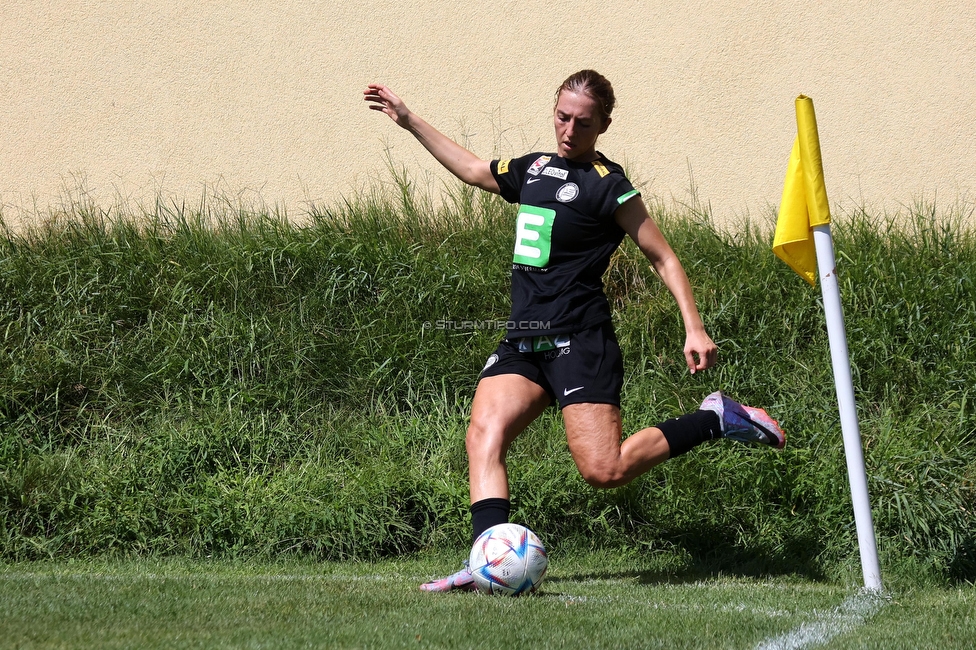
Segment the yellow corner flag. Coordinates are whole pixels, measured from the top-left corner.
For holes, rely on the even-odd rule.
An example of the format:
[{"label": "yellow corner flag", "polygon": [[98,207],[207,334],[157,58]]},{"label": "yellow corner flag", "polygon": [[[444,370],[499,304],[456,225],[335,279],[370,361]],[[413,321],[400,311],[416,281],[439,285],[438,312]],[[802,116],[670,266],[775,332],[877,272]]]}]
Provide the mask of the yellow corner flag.
[{"label": "yellow corner flag", "polygon": [[818,276],[818,265],[833,271],[820,275],[820,281],[841,423],[865,588],[878,591],[882,589],[881,576],[856,409],[848,348],[830,227],[830,215],[823,175],[819,138],[812,99],[801,95],[796,100],[797,134],[789,161],[773,244],[773,252],[813,286]]},{"label": "yellow corner flag", "polygon": [[789,160],[773,243],[773,252],[811,285],[815,286],[817,274],[817,257],[811,227],[830,224],[829,207],[824,180],[819,138],[812,99],[801,95],[796,100],[797,134]]}]

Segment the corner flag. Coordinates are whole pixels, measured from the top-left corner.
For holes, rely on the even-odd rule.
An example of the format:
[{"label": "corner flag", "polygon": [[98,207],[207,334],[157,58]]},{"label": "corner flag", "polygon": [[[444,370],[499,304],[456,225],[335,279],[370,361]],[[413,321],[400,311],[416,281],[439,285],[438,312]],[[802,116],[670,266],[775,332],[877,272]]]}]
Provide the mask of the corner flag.
[{"label": "corner flag", "polygon": [[813,287],[819,271],[837,397],[865,587],[872,590],[882,590],[876,542],[867,487],[867,480],[854,398],[853,383],[831,233],[829,208],[824,181],[819,139],[812,99],[801,95],[796,100],[797,134],[788,165],[773,244],[773,251]]},{"label": "corner flag", "polygon": [[823,172],[818,130],[811,98],[800,95],[796,100],[797,134],[789,160],[773,245],[773,252],[811,285],[815,286],[817,259],[811,231],[812,226],[829,225],[830,217]]}]

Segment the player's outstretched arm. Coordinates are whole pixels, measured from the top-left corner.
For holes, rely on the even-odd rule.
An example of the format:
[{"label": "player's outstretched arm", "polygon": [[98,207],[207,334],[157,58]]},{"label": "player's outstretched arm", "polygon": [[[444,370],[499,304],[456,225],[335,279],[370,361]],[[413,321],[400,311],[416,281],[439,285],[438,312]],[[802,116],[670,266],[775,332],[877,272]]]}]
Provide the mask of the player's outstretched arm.
[{"label": "player's outstretched arm", "polygon": [[680,262],[655,222],[651,218],[639,196],[635,196],[623,203],[616,211],[615,218],[617,222],[637,244],[643,253],[651,263],[677,302],[687,335],[683,352],[688,366],[692,373],[712,367],[717,359],[717,347],[706,331],[697,308],[690,283]]},{"label": "player's outstretched arm", "polygon": [[480,158],[446,136],[408,109],[404,102],[386,86],[381,84],[369,84],[364,92],[364,100],[370,103],[368,108],[385,113],[398,125],[413,134],[422,145],[447,169],[465,183],[497,194],[500,190],[490,170],[490,163]]}]

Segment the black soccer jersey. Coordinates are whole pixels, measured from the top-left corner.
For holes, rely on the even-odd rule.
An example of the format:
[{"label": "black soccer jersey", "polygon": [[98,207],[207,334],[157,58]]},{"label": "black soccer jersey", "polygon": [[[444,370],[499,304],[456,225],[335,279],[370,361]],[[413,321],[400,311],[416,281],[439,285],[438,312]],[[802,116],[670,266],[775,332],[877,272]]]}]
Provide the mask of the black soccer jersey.
[{"label": "black soccer jersey", "polygon": [[619,166],[601,156],[593,162],[579,163],[552,154],[532,153],[516,159],[491,161],[491,171],[499,186],[501,196],[509,202],[520,204],[516,226],[511,287],[512,310],[508,325],[508,337],[534,336],[574,332],[591,327],[611,318],[610,306],[603,290],[602,278],[612,254],[620,244],[625,234],[613,217],[619,205],[638,194]]}]

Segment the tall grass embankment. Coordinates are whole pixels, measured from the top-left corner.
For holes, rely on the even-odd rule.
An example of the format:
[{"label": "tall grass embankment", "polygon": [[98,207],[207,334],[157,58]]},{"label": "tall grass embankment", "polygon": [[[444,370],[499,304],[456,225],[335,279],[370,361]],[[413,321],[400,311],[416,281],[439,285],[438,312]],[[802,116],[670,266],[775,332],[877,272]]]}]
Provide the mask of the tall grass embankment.
[{"label": "tall grass embankment", "polygon": [[[4,233],[0,245],[0,556],[6,560],[102,555],[273,556],[292,554],[327,559],[385,557],[435,548],[464,548],[468,540],[465,420],[479,370],[503,333],[514,211],[498,199],[460,190],[436,210],[401,183],[401,196],[367,195],[334,209],[316,209],[302,226],[263,211],[162,205],[132,215],[79,204],[45,223]],[[631,242],[622,246],[605,279],[627,365],[623,411],[625,433],[696,408],[705,394],[720,388],[742,401],[766,407],[789,433],[783,452],[718,441],[664,464],[624,488],[599,492],[582,482],[568,453],[558,413],[551,409],[516,442],[509,457],[515,519],[536,529],[554,553],[602,546],[673,555],[677,565],[720,572],[840,577],[857,565],[857,545],[820,295],[771,254],[769,228],[718,229],[698,213],[650,206],[689,274],[708,330],[721,348],[718,367],[691,377],[680,354],[685,335],[673,300]],[[963,218],[920,205],[894,218],[857,211],[835,219],[834,231],[866,466],[883,569],[910,567],[938,581],[976,580],[976,286],[976,239]]]}]

